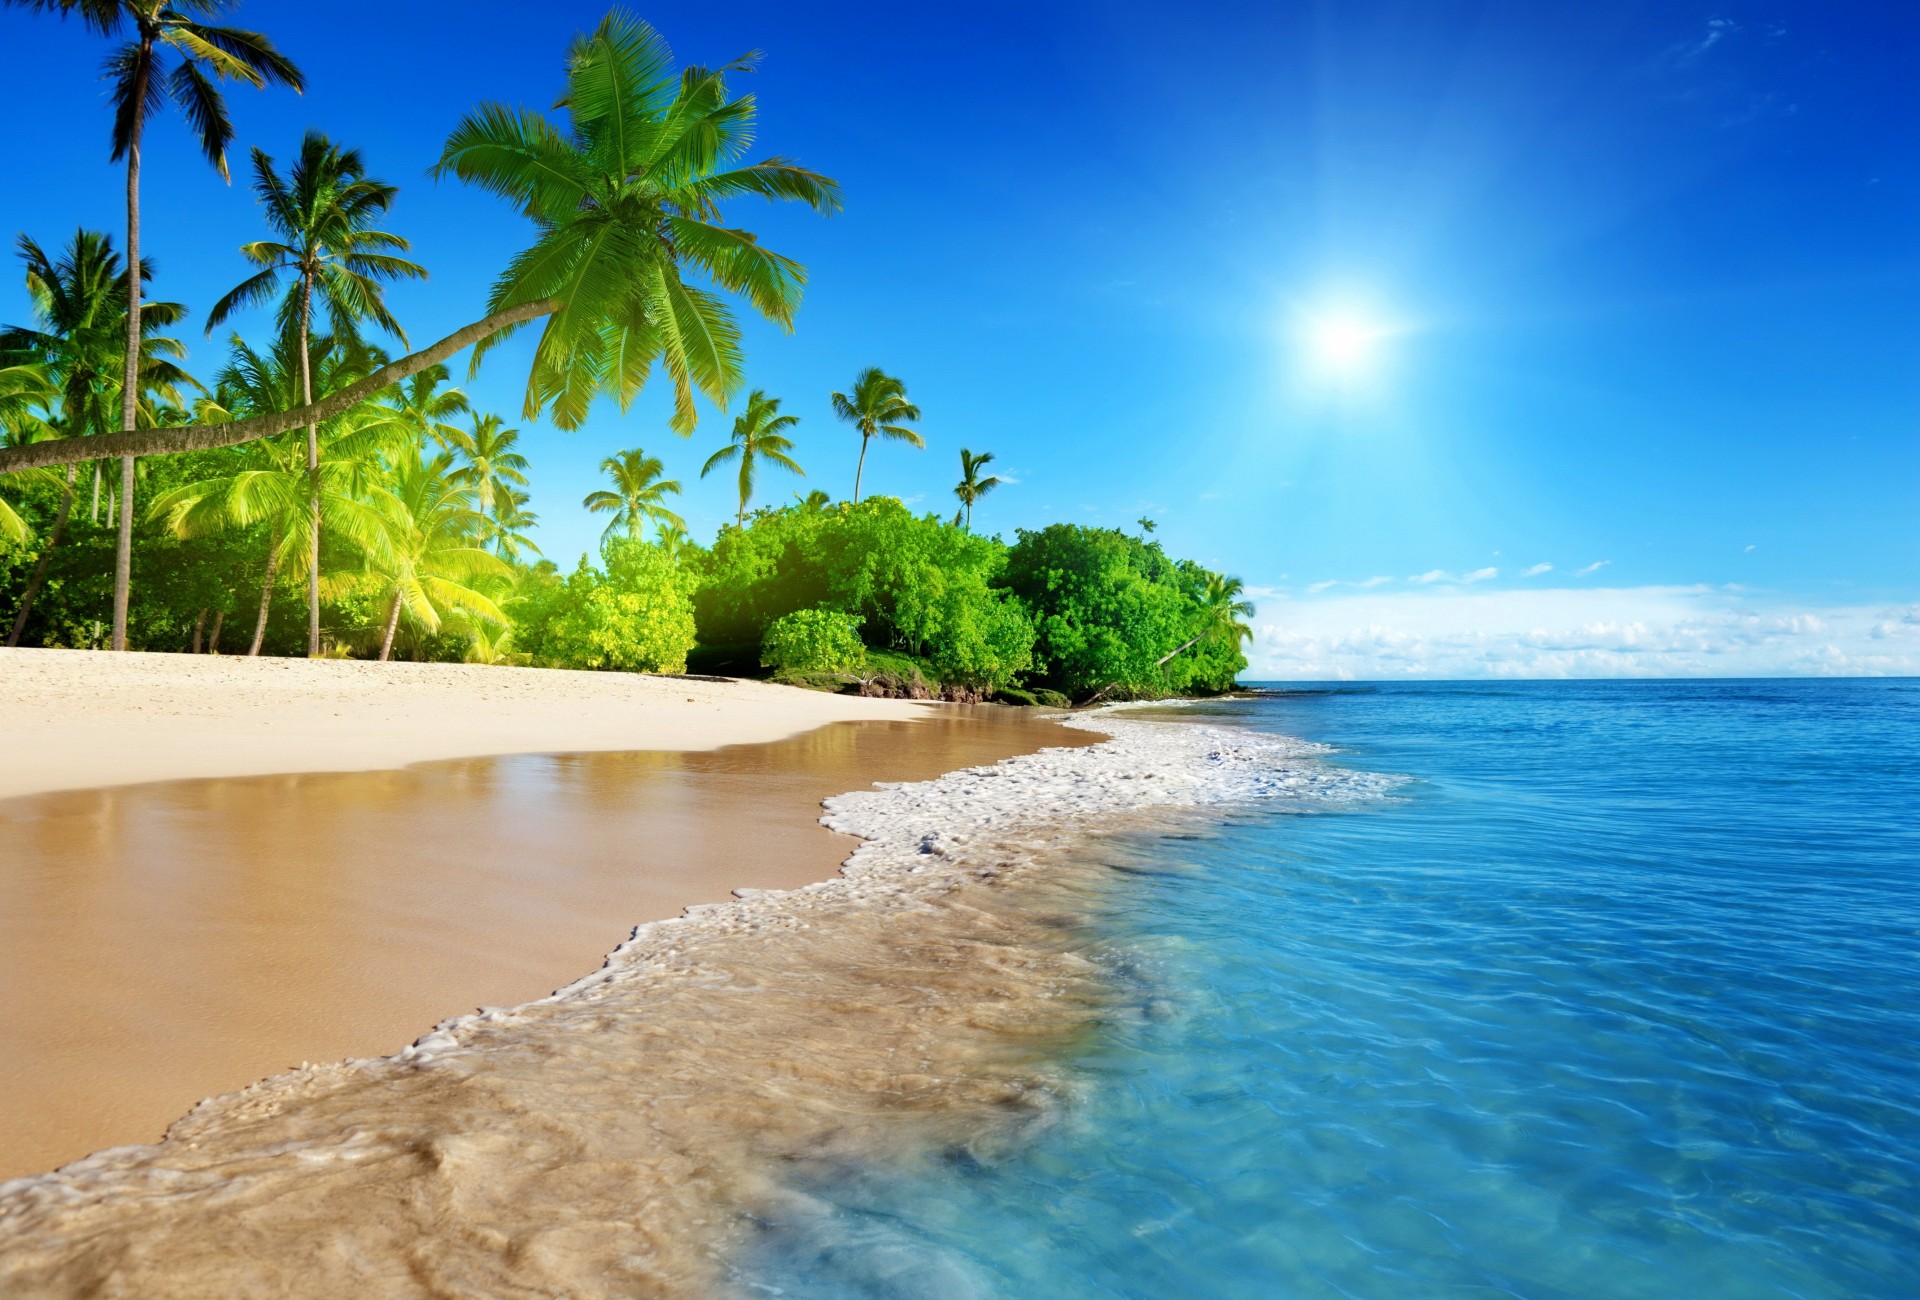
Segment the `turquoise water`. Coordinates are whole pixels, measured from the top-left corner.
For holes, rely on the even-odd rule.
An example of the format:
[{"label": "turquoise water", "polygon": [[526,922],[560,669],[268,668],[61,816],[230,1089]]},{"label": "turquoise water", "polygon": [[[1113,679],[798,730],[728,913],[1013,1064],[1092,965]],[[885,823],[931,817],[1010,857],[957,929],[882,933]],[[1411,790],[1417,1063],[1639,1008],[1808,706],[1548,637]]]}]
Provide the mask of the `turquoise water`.
[{"label": "turquoise water", "polygon": [[1238,1297],[1912,1297],[1920,1290],[1920,686],[1911,680],[1298,687],[1266,699],[1195,706],[1178,715],[1306,737],[1338,746],[1337,763],[1410,777],[1390,799],[1355,812],[1237,812],[1200,838],[1158,837],[1106,846],[1128,875],[1090,939],[1130,998],[1069,1070],[1082,1092],[1070,1114],[1021,1150],[988,1163],[962,1153],[908,1176],[843,1169],[807,1188],[833,1208],[808,1230],[773,1231],[745,1267],[751,1288],[793,1296]]}]

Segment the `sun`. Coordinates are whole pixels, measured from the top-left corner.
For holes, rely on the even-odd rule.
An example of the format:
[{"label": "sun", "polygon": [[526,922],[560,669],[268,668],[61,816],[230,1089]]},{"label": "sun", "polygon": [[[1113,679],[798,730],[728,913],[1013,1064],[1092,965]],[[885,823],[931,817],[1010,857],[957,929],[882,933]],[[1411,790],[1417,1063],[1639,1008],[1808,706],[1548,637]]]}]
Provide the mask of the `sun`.
[{"label": "sun", "polygon": [[1306,331],[1306,343],[1315,369],[1330,376],[1351,377],[1370,369],[1378,357],[1381,343],[1392,331],[1374,323],[1354,316],[1332,316],[1310,319]]}]

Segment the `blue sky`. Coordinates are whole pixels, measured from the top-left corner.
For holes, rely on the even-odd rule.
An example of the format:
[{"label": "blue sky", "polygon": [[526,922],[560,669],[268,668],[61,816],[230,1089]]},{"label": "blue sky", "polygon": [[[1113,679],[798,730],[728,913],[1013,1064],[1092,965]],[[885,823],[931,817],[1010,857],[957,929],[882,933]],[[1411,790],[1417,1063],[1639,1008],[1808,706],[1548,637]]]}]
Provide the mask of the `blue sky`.
[{"label": "blue sky", "polygon": [[[711,62],[760,48],[761,150],[794,156],[843,182],[848,210],[833,219],[745,204],[728,215],[808,265],[813,279],[794,334],[750,328],[750,382],[787,399],[807,482],[766,481],[769,496],[808,486],[849,493],[857,440],[831,417],[826,395],[871,363],[903,376],[926,415],[927,451],[877,446],[868,486],[947,513],[961,446],[994,451],[1009,482],[975,513],[985,529],[1155,519],[1169,548],[1238,573],[1261,597],[1253,676],[1365,676],[1920,671],[1920,9],[1881,3],[1342,3],[1335,4],[642,5],[684,59]],[[489,279],[526,237],[523,224],[495,198],[424,177],[448,128],[481,99],[550,104],[569,37],[604,12],[599,4],[330,4],[251,0],[238,20],[270,32],[309,74],[308,94],[231,92],[241,142],[287,157],[310,124],[364,149],[376,173],[404,187],[391,221],[435,275],[392,301],[417,342],[478,317]],[[79,224],[119,230],[121,174],[108,165],[99,42],[73,24],[0,10],[0,74],[34,139],[9,163],[0,223],[54,244]],[[544,550],[568,566],[598,533],[578,504],[610,451],[643,444],[686,483],[689,523],[706,534],[732,513],[729,486],[696,475],[730,421],[712,412],[687,442],[666,431],[663,389],[570,435],[525,421]],[[261,234],[248,189],[221,185],[169,119],[149,146],[145,237],[163,295],[203,309],[245,272],[234,247]],[[467,388],[481,404],[517,417],[525,354],[509,346]],[[1338,372],[1317,361],[1317,327],[1333,318],[1370,332],[1366,356]],[[0,277],[0,320],[24,317],[18,276]],[[220,349],[198,342],[194,365],[211,374]]]}]

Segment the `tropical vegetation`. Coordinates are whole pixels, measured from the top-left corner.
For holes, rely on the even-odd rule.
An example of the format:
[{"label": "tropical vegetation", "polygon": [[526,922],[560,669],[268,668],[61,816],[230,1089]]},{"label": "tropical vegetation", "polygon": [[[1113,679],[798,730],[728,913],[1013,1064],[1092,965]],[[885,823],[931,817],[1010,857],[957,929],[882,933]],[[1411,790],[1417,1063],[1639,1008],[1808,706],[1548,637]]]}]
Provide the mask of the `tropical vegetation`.
[{"label": "tropical vegetation", "polygon": [[[678,69],[658,33],[617,11],[573,44],[553,114],[482,104],[449,135],[436,170],[505,199],[531,224],[531,242],[501,270],[479,320],[397,359],[382,344],[411,345],[387,286],[427,277],[404,238],[384,228],[401,197],[353,147],[311,130],[286,166],[252,148],[252,193],[269,237],[241,246],[246,277],[209,292],[204,333],[240,326],[197,378],[177,333],[190,308],[144,294],[157,270],[137,253],[141,126],[168,101],[184,110],[208,159],[222,170],[234,135],[217,82],[302,86],[299,72],[264,36],[216,24],[225,0],[0,0],[70,16],[124,41],[107,65],[117,108],[113,157],[128,164],[126,255],[105,232],[82,228],[52,252],[25,234],[17,242],[32,318],[0,331],[0,609],[10,644],[263,655],[346,655],[596,670],[757,674],[824,689],[1026,703],[1224,691],[1243,667],[1252,608],[1236,580],[1167,554],[1143,519],[1140,534],[1061,523],[1003,538],[973,529],[974,506],[1011,481],[985,473],[995,455],[965,447],[950,519],[862,489],[873,441],[927,445],[904,379],[870,365],[821,400],[860,437],[851,499],[812,489],[786,505],[763,504],[767,470],[803,477],[800,418],[749,384],[736,303],[790,329],[807,273],[722,216],[737,199],[795,201],[827,215],[842,203],[836,183],[779,155],[748,162],[755,103],[727,86],[754,58]],[[673,440],[608,454],[581,508],[606,519],[596,552],[564,571],[535,544],[538,469],[512,419],[581,428],[599,396],[624,413],[657,369],[671,389],[669,430],[693,437],[702,401],[733,415],[727,440],[699,451],[699,477],[728,477],[733,517],[703,544],[682,516]],[[538,324],[518,417],[477,407],[446,363]]]}]

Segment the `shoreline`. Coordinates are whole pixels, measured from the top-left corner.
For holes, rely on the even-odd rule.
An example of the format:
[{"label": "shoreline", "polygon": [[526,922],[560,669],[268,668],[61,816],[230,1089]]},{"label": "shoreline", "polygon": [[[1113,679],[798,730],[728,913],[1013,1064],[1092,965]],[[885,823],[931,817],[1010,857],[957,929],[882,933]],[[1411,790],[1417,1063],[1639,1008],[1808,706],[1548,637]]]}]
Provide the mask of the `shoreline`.
[{"label": "shoreline", "polygon": [[897,720],[837,721],[781,740],[704,750],[496,756],[415,764],[399,770],[184,779],[0,800],[0,832],[20,850],[0,873],[0,1127],[0,1180],[34,1174],[119,1143],[153,1141],[187,1108],[303,1062],[382,1057],[456,1010],[533,1001],[595,969],[629,930],[750,889],[792,889],[834,876],[855,843],[820,827],[823,800],[883,780],[911,782],[1080,737],[1011,710],[948,707]]},{"label": "shoreline", "polygon": [[[671,1294],[711,1290],[752,1225],[811,1214],[809,1197],[784,1180],[813,1163],[895,1159],[975,1141],[1013,1141],[1072,1100],[1053,1063],[1120,995],[1074,919],[1127,879],[1085,849],[1093,838],[1261,799],[1370,797],[1375,787],[1309,761],[1321,747],[1183,722],[1101,722],[1116,737],[1089,747],[1049,749],[915,783],[893,783],[828,799],[823,823],[862,840],[838,875],[794,889],[735,889],[735,897],[636,928],[598,970],[537,1001],[451,1018],[396,1055],[292,1070],[198,1107],[171,1127],[164,1144],[104,1151],[52,1174],[13,1181],[0,1194],[1,1280],[82,1290],[110,1280],[158,1295],[250,1290],[319,1294],[349,1286]],[[323,1223],[332,1245],[316,1257],[311,1235]]]},{"label": "shoreline", "polygon": [[188,779],[382,770],[438,761],[511,755],[652,750],[690,752],[781,740],[835,721],[921,719],[952,705],[829,694],[761,682],[496,666],[0,648],[0,734],[7,737],[8,757],[0,763],[0,798]]}]

